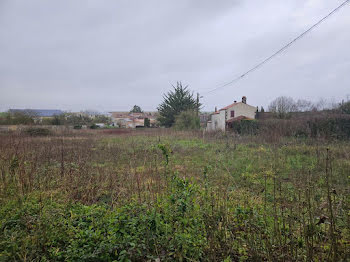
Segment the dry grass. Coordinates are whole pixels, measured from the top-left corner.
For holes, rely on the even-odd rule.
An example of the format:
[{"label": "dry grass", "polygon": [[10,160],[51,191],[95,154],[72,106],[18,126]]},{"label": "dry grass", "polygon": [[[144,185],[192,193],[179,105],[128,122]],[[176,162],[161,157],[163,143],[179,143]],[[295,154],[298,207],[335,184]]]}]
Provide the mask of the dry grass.
[{"label": "dry grass", "polygon": [[[48,198],[69,208],[73,204],[106,206],[113,212],[130,205],[145,205],[147,210],[168,218],[167,222],[176,232],[178,215],[175,211],[178,199],[185,206],[193,206],[182,215],[189,218],[181,232],[187,232],[187,227],[201,227],[201,237],[181,244],[181,248],[172,246],[172,250],[159,236],[159,243],[148,244],[147,251],[166,260],[191,259],[180,254],[192,254],[192,260],[198,260],[303,261],[339,261],[349,256],[349,198],[350,146],[348,142],[311,140],[277,139],[272,143],[261,137],[240,137],[218,134],[210,136],[201,132],[178,132],[162,129],[155,130],[121,131],[77,131],[45,137],[29,137],[16,134],[2,135],[0,139],[0,168],[1,176],[0,191],[1,203],[4,207],[13,201],[25,201],[39,194],[39,199]],[[9,216],[1,220],[3,228],[14,217]],[[141,259],[126,247],[127,257]]]}]

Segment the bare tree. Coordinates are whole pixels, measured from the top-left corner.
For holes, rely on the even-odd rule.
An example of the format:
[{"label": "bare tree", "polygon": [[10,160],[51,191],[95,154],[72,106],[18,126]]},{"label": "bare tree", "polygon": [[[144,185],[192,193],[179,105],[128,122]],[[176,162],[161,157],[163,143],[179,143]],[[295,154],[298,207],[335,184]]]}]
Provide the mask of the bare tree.
[{"label": "bare tree", "polygon": [[295,102],[293,98],[284,96],[279,96],[281,97],[278,97],[270,103],[269,108],[268,106],[269,111],[275,113],[277,117],[281,118],[285,118],[288,117],[291,112],[295,112],[297,111],[297,107]]},{"label": "bare tree", "polygon": [[299,112],[303,112],[310,111],[312,110],[314,105],[313,104],[312,102],[304,99],[298,99],[295,105],[296,106],[296,110]]},{"label": "bare tree", "polygon": [[317,102],[313,103],[312,110],[315,111],[319,111],[335,109],[339,107],[339,104],[333,99],[328,99],[320,98]]}]

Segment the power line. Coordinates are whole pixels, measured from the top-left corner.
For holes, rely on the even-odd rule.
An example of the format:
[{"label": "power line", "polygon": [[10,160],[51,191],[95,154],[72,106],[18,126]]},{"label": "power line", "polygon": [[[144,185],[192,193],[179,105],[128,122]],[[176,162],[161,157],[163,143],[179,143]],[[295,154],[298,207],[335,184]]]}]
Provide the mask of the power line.
[{"label": "power line", "polygon": [[297,41],[303,37],[323,22],[343,7],[347,4],[350,0],[347,0],[344,2],[324,17],[308,29],[298,36],[291,41],[276,52],[264,60],[241,75],[230,81],[205,93],[206,94],[212,93],[213,92],[217,90],[232,84],[234,84],[243,78],[248,74],[256,70],[263,65],[276,56],[281,53],[288,48]]}]

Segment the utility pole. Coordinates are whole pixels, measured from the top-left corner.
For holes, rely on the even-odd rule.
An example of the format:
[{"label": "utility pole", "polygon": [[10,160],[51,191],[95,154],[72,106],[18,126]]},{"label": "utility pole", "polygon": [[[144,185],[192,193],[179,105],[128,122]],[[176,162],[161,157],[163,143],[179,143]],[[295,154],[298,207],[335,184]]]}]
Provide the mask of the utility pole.
[{"label": "utility pole", "polygon": [[197,118],[199,115],[199,93],[197,93],[197,101],[196,99],[197,105],[197,111],[196,109],[197,113]]}]

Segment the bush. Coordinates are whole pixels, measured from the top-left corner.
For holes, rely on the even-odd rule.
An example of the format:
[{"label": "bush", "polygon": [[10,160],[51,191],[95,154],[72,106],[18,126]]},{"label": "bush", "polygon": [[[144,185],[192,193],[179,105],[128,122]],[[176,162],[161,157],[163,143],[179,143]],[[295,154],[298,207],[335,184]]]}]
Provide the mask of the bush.
[{"label": "bush", "polygon": [[346,114],[350,114],[350,101],[347,102],[342,104],[341,104],[339,108],[342,113]]},{"label": "bush", "polygon": [[5,125],[22,125],[20,124],[27,125],[34,124],[34,116],[30,113],[32,112],[7,112],[1,114],[0,123],[0,124]]},{"label": "bush", "polygon": [[24,130],[24,134],[32,136],[46,136],[51,135],[51,131],[49,129],[45,128],[28,128]]},{"label": "bush", "polygon": [[44,201],[37,197],[30,197],[21,202],[15,201],[8,201],[6,205],[0,207],[0,251],[0,261],[17,260],[27,259],[31,261],[40,256],[45,261],[135,261],[154,260],[159,258],[163,261],[178,260],[182,261],[187,258],[196,261],[201,259],[206,244],[201,209],[195,198],[199,193],[198,188],[185,179],[179,178],[174,175],[171,180],[171,190],[170,195],[158,201],[155,207],[151,207],[134,202],[114,210],[103,204],[87,206],[78,203],[70,204],[60,204],[48,199]]},{"label": "bush", "polygon": [[181,112],[178,116],[176,116],[174,128],[178,130],[195,130],[200,128],[200,120],[198,116],[197,112],[196,112],[192,110],[187,110],[189,111],[185,111]]},{"label": "bush", "polygon": [[350,118],[328,118],[326,119],[315,119],[308,122],[309,126],[311,130],[311,136],[314,137],[319,137],[317,136],[328,138],[346,139],[350,138]]},{"label": "bush", "polygon": [[50,121],[52,125],[62,125],[64,121],[63,120],[60,116],[56,115],[50,120],[52,121]]},{"label": "bush", "polygon": [[258,132],[258,122],[255,120],[241,120],[241,121],[233,123],[232,127],[235,132],[242,135],[256,135]]}]

